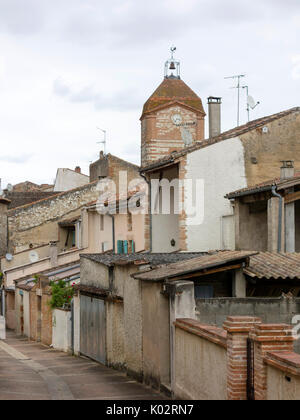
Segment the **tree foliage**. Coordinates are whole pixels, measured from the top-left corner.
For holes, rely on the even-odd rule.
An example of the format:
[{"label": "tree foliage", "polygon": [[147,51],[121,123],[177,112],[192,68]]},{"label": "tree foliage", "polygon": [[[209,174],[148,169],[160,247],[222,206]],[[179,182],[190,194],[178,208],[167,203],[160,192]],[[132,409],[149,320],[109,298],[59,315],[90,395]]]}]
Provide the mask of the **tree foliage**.
[{"label": "tree foliage", "polygon": [[52,297],[50,301],[50,305],[52,309],[60,308],[64,308],[65,309],[70,307],[74,294],[74,285],[70,286],[69,284],[62,280],[60,280],[55,282],[51,282],[50,284],[52,291]]}]

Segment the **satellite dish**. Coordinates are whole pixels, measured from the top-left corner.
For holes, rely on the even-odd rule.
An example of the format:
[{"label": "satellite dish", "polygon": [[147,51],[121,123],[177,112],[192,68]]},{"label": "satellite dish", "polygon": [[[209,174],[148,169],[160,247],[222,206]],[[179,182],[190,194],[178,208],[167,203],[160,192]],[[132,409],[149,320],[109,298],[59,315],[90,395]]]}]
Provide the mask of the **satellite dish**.
[{"label": "satellite dish", "polygon": [[13,255],[9,253],[7,253],[5,257],[8,262],[9,260],[9,262],[13,260]]},{"label": "satellite dish", "polygon": [[37,252],[35,251],[31,251],[29,254],[29,260],[33,263],[38,261],[39,260],[39,256]]},{"label": "satellite dish", "polygon": [[13,185],[12,184],[8,184],[7,187],[7,189],[10,193],[13,189]]},{"label": "satellite dish", "polygon": [[248,98],[248,104],[252,110],[253,109],[256,107],[256,103],[253,97],[249,95]]}]

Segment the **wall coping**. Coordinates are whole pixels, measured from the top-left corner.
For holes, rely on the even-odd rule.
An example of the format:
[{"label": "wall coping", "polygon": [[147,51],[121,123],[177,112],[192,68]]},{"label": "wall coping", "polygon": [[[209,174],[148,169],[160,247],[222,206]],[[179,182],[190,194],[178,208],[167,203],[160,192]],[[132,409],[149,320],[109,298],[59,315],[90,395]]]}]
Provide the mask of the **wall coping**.
[{"label": "wall coping", "polygon": [[175,327],[179,328],[185,331],[198,336],[216,344],[226,349],[227,349],[227,333],[222,329],[215,326],[209,325],[205,325],[193,319],[177,319],[174,323]]},{"label": "wall coping", "polygon": [[292,327],[286,324],[261,324],[255,326],[255,329],[250,332],[250,338],[255,341],[263,343],[276,342],[295,342],[295,337],[293,336]]},{"label": "wall coping", "polygon": [[275,368],[287,373],[300,377],[300,355],[293,352],[268,352],[264,358],[264,363]]}]

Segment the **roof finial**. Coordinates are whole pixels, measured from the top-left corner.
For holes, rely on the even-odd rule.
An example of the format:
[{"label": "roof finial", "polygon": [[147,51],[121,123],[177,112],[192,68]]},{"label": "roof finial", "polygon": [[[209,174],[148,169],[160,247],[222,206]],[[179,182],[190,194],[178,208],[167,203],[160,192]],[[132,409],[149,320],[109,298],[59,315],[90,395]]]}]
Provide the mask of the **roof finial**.
[{"label": "roof finial", "polygon": [[175,46],[173,46],[170,48],[171,52],[171,58],[173,61],[174,58],[174,54],[177,49]]},{"label": "roof finial", "polygon": [[[171,58],[165,62],[165,78],[175,78],[180,79],[180,61],[179,61],[174,58],[174,54],[177,49],[174,45],[170,48],[171,54]],[[170,71],[176,70],[176,74],[175,74],[172,72],[169,71],[172,70]]]}]

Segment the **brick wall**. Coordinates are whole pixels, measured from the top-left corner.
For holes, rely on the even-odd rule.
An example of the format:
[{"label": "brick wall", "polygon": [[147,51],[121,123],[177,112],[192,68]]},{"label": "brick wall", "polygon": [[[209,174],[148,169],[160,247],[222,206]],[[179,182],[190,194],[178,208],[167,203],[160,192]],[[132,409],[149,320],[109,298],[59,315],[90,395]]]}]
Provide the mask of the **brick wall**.
[{"label": "brick wall", "polygon": [[[186,146],[183,140],[184,136],[184,132],[187,128],[192,137],[192,141],[202,140],[204,137],[204,117],[195,112],[181,106],[169,105],[171,106],[146,116],[142,119],[141,128],[141,156],[142,166],[144,166],[148,163],[166,156],[175,151],[179,151]],[[176,126],[173,122],[171,117],[176,114],[180,114],[183,120],[183,124],[190,124],[185,127]]]},{"label": "brick wall", "polygon": [[41,342],[46,345],[51,345],[52,343],[52,310],[50,306],[49,305],[50,299],[51,301],[51,294],[44,294],[43,292],[42,301],[42,309],[41,330]]},{"label": "brick wall", "polygon": [[[175,324],[177,345],[175,353],[176,363],[174,392],[176,398],[246,400],[250,398],[249,390],[253,382],[254,400],[278,400],[283,399],[300,400],[300,356],[293,352],[293,343],[292,326],[281,324],[262,324],[260,318],[252,317],[232,317],[227,318],[223,329],[213,326],[204,325],[192,319],[177,319]],[[250,360],[249,349],[249,338],[253,344],[253,349]],[[222,353],[225,348],[226,358]],[[253,360],[253,364],[249,361]]]}]

